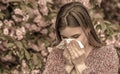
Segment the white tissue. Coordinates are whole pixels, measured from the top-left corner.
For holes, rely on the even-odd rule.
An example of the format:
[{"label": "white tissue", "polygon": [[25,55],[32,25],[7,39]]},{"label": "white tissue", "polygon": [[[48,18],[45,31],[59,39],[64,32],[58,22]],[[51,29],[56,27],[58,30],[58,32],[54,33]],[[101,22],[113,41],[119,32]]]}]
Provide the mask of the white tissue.
[{"label": "white tissue", "polygon": [[70,41],[74,40],[78,42],[79,46],[82,48],[84,48],[84,45],[81,43],[82,42],[74,39],[65,39],[67,43],[70,43]]}]

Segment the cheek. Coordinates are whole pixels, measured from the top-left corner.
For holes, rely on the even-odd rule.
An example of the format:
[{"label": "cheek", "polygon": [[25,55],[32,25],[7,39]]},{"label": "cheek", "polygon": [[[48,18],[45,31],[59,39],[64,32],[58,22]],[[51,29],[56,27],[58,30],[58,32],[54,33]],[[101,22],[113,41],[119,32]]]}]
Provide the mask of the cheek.
[{"label": "cheek", "polygon": [[83,40],[83,36],[80,36],[80,37],[75,40],[82,41]]},{"label": "cheek", "polygon": [[78,40],[80,41],[84,44],[86,44],[87,40],[86,36],[82,35],[80,37],[75,40]]}]

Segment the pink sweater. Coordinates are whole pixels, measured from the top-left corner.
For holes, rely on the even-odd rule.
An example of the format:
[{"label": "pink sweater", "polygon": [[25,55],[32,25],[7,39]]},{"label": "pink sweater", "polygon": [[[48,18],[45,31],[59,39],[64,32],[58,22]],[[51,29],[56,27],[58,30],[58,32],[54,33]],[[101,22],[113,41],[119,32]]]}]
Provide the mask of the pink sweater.
[{"label": "pink sweater", "polygon": [[[88,56],[85,62],[88,68],[84,70],[82,74],[118,74],[119,59],[115,48],[111,45],[107,46],[104,46],[98,49],[93,49]],[[58,49],[54,49],[49,55],[47,59],[47,63],[46,64],[45,69],[42,74],[67,74],[67,72],[66,72],[64,67],[65,65],[65,59],[63,55],[63,50]]]}]

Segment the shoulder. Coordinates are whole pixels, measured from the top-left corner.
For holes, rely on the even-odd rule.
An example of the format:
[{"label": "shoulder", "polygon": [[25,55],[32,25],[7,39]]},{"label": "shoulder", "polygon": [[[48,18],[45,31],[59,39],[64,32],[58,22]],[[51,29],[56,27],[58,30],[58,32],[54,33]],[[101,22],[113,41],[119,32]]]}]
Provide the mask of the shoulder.
[{"label": "shoulder", "polygon": [[64,60],[63,54],[63,50],[57,48],[53,48],[52,52],[50,52],[49,56],[48,54],[47,62],[45,67],[45,71],[44,69],[43,74],[66,74],[66,72],[64,68],[65,58]]},{"label": "shoulder", "polygon": [[115,45],[105,45],[107,46],[103,46],[97,49],[98,50],[106,51],[111,52],[115,52],[116,54],[116,50],[114,46]]},{"label": "shoulder", "polygon": [[98,49],[96,49],[99,53],[100,55],[98,56],[102,55],[102,57],[105,61],[106,59],[106,62],[108,62],[112,64],[116,62],[116,64],[117,64],[119,60],[118,56],[117,51],[114,46],[115,45],[106,45],[108,46],[104,46]]},{"label": "shoulder", "polygon": [[[63,57],[63,50],[62,49],[55,48],[55,47],[53,48],[52,52],[50,52],[50,54],[48,56],[47,60],[51,61],[50,60],[55,62],[61,62],[61,61],[63,62],[64,59],[64,57]],[[60,60],[62,60],[60,61]],[[58,60],[59,60],[59,61]]]},{"label": "shoulder", "polygon": [[51,52],[50,52],[48,57],[51,55],[56,55],[54,56],[61,55],[62,55],[64,50],[62,49],[58,49],[60,48],[53,47]]},{"label": "shoulder", "polygon": [[118,70],[119,60],[116,49],[115,49],[113,45],[109,45],[105,46],[101,46],[103,47],[97,49],[93,49],[93,50],[90,54],[87,59],[87,63],[91,69],[92,69],[97,72],[103,72],[103,74],[106,72],[108,74],[108,72],[111,74],[110,72],[112,72],[114,74],[116,71],[116,74]]},{"label": "shoulder", "polygon": [[105,45],[107,46],[103,46],[99,48],[93,49],[92,53],[91,51],[92,55],[94,55],[98,56],[102,58],[113,57],[117,59],[118,59],[117,51],[114,46],[115,45]]}]

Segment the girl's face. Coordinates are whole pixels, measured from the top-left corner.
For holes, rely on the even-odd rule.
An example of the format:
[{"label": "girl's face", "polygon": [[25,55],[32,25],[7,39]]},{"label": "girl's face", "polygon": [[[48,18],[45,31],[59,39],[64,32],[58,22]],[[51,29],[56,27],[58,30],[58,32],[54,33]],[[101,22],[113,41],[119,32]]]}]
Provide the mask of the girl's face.
[{"label": "girl's face", "polygon": [[66,27],[65,29],[61,30],[60,29],[60,33],[62,40],[65,39],[70,38],[75,39],[82,42],[84,46],[87,42],[88,44],[87,38],[84,33],[81,27]]}]

